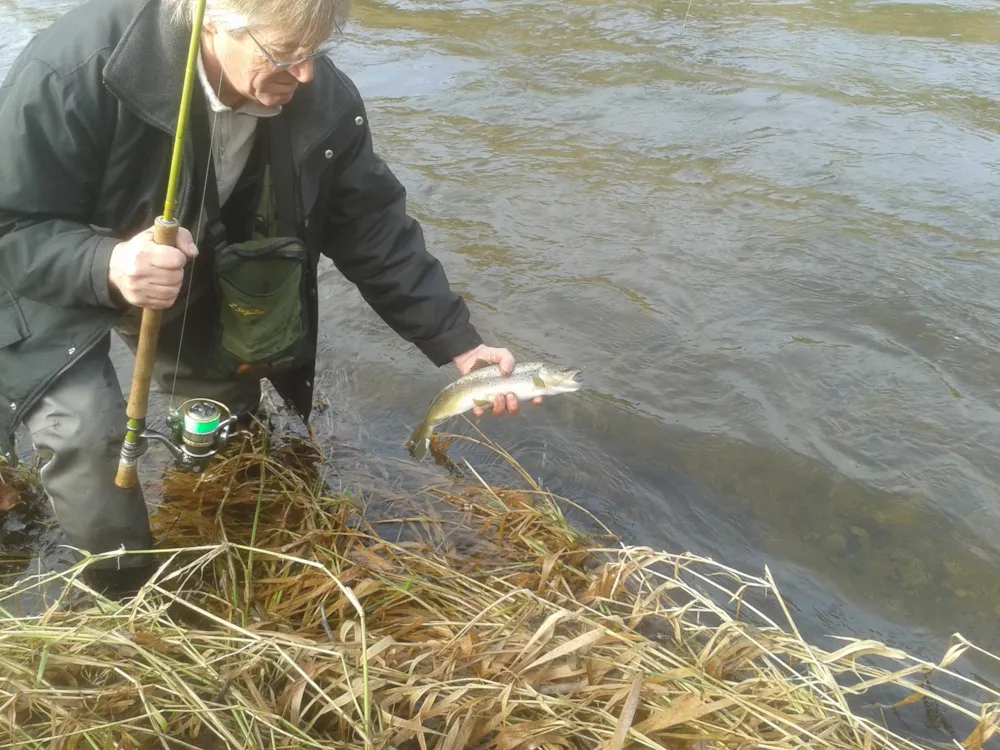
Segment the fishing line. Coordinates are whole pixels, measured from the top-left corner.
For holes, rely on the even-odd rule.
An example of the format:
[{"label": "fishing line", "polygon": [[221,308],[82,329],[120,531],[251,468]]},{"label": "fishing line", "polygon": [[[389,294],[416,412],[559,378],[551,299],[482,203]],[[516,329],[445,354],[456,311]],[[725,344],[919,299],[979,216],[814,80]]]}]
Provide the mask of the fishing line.
[{"label": "fishing line", "polygon": [[684,19],[682,23],[681,35],[683,35],[693,2],[693,0],[689,0]]},{"label": "fishing line", "polygon": [[[181,326],[177,355],[173,370],[173,377],[168,410],[173,412],[177,378],[177,373],[180,363],[185,331],[194,279],[194,267],[197,257],[191,259],[191,270],[184,307]],[[213,114],[208,153],[205,169],[205,177],[201,194],[200,209],[195,236],[196,247],[201,237],[205,213],[205,199],[209,178],[211,172],[208,168],[208,163],[214,158],[214,145],[217,119],[219,114],[218,110],[213,107]],[[215,93],[218,98],[221,94],[221,87],[223,80],[223,71],[220,63],[220,71],[219,82]]]}]

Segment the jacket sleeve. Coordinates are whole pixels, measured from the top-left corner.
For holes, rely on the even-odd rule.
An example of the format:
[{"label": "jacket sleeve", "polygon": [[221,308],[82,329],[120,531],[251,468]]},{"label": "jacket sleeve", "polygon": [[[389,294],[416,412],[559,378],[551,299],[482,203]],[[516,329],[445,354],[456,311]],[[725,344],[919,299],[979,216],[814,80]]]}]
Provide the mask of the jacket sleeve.
[{"label": "jacket sleeve", "polygon": [[15,70],[0,89],[0,281],[18,296],[54,306],[117,306],[109,291],[108,273],[111,251],[118,241],[87,222],[100,187],[106,135],[100,138],[96,103],[84,108],[67,82],[86,73],[81,69],[64,78],[40,60],[17,61]]},{"label": "jacket sleeve", "polygon": [[420,222],[406,214],[406,190],[383,161],[374,152],[366,111],[358,98],[358,110],[364,119],[361,126],[350,125],[357,135],[334,166],[337,171],[328,199],[325,252],[345,277],[357,286],[364,299],[397,334],[415,345],[437,366],[445,365],[455,357],[483,343],[471,321],[467,304],[451,288],[441,263],[427,251]]}]

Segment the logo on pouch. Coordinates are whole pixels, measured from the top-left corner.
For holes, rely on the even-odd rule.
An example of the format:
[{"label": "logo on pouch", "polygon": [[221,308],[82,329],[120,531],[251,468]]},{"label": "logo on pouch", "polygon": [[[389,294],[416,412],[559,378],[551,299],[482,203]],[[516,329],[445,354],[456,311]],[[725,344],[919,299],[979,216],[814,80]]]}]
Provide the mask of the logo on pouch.
[{"label": "logo on pouch", "polygon": [[251,317],[263,315],[264,311],[257,308],[244,307],[235,302],[230,302],[228,306],[238,314],[245,317]]}]

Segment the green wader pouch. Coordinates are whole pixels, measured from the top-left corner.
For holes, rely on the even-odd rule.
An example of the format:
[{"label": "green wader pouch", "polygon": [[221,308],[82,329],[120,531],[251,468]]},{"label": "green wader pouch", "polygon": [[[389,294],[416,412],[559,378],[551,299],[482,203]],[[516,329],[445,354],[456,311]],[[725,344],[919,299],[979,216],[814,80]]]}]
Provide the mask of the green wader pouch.
[{"label": "green wader pouch", "polygon": [[260,239],[228,245],[217,251],[214,259],[216,295],[218,302],[218,327],[216,345],[209,354],[204,377],[212,380],[236,377],[260,377],[278,373],[297,366],[313,355],[313,343],[305,302],[309,252],[298,239],[281,237]]},{"label": "green wader pouch", "polygon": [[[261,217],[263,225],[254,230],[252,240],[229,243],[221,220],[213,166],[210,158],[206,159],[209,171],[205,199],[208,244],[212,247],[214,298],[213,330],[204,357],[202,376],[207,380],[258,379],[297,368],[315,356],[315,342],[306,301],[311,263],[308,248],[295,235],[295,203],[290,191],[275,191],[271,173],[284,176],[282,187],[293,185],[290,148],[277,138],[287,138],[287,129],[274,127],[262,120],[258,125],[264,138],[270,135],[255,216]],[[277,159],[270,159],[270,154],[279,154]]]}]

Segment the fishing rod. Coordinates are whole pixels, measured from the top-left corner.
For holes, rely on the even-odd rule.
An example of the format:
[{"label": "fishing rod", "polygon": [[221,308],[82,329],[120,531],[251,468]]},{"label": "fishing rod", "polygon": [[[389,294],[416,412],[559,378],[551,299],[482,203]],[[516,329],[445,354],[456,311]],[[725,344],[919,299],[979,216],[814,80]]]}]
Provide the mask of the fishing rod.
[{"label": "fishing rod", "polygon": [[[209,459],[223,447],[237,418],[222,403],[209,399],[192,399],[181,404],[168,420],[171,437],[145,428],[148,407],[149,393],[162,318],[162,310],[143,308],[132,386],[127,406],[127,431],[121,447],[120,460],[115,482],[120,489],[134,487],[137,481],[137,459],[145,453],[148,439],[155,439],[167,446],[183,470],[200,471]],[[194,16],[163,213],[154,221],[153,242],[162,245],[177,246],[177,236],[180,225],[174,215],[185,139],[195,78],[206,0],[198,0]]]}]

